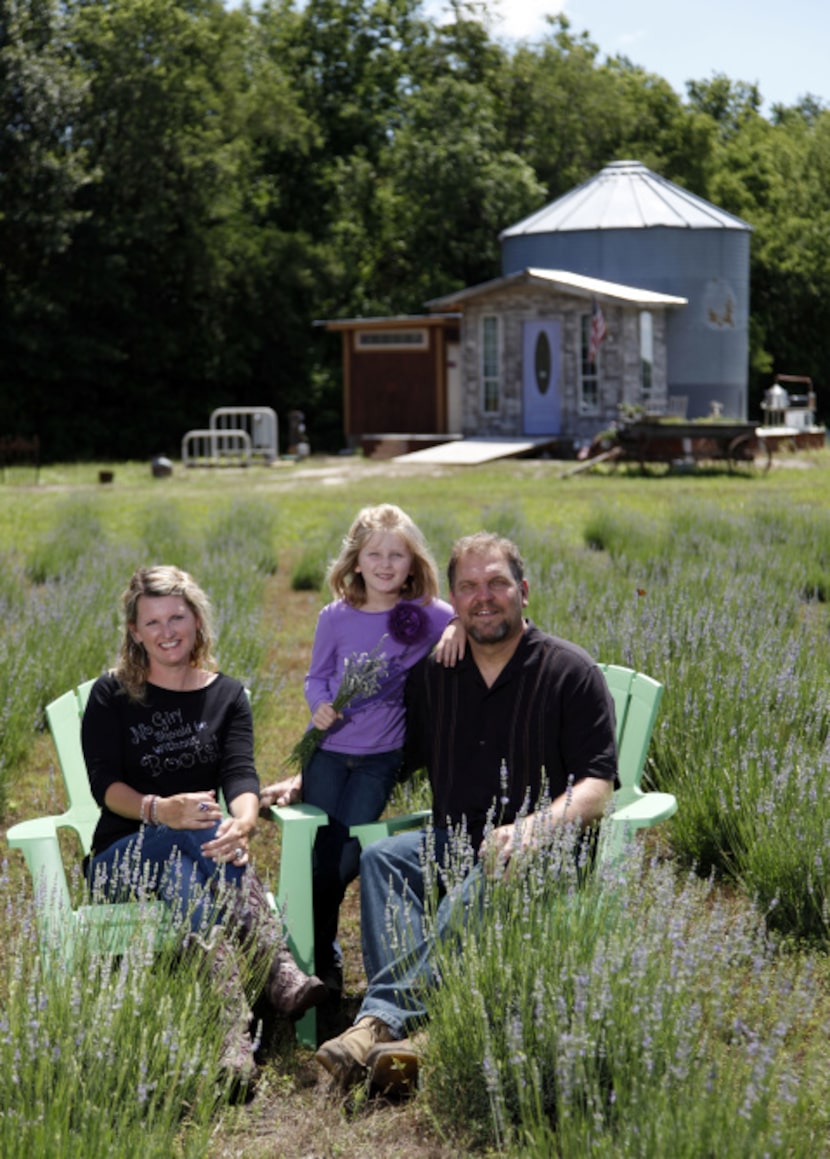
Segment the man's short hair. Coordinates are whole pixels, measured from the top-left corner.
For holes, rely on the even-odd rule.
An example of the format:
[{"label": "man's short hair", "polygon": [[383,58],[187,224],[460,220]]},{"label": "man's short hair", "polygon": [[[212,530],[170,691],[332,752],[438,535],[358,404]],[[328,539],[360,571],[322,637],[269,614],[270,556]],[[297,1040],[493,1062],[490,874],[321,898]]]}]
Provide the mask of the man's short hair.
[{"label": "man's short hair", "polygon": [[501,554],[507,563],[516,581],[520,584],[524,578],[524,562],[517,546],[509,539],[496,533],[481,531],[462,537],[454,543],[447,568],[449,590],[453,592],[456,571],[459,560],[464,556],[471,553],[486,554],[492,552]]}]

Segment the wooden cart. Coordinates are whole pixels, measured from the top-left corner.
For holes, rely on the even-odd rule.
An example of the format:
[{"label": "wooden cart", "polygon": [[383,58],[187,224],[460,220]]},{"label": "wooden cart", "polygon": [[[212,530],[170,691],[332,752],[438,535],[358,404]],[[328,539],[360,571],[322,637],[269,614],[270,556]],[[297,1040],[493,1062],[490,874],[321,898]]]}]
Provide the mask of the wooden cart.
[{"label": "wooden cart", "polygon": [[683,422],[646,418],[630,421],[620,426],[615,447],[610,448],[610,458],[638,461],[644,469],[650,463],[663,463],[672,466],[702,463],[725,463],[730,471],[751,468],[768,470],[771,462],[770,450],[754,424],[749,422],[711,420]]}]

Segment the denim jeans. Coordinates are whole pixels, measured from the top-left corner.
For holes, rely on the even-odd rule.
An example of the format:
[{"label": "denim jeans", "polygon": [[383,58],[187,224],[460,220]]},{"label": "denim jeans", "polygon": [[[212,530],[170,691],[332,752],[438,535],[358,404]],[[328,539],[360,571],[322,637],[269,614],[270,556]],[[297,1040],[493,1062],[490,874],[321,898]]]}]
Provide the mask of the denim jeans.
[{"label": "denim jeans", "polygon": [[145,888],[163,900],[185,919],[193,932],[203,932],[222,919],[222,906],[215,887],[222,882],[239,886],[246,869],[231,863],[220,864],[202,854],[201,845],[215,837],[219,823],[210,828],[199,830],[173,829],[165,825],[145,826],[137,833],[121,838],[90,860],[88,872],[91,885],[96,892],[100,889],[113,900],[136,896]]},{"label": "denim jeans", "polygon": [[339,909],[347,887],[358,875],[360,860],[360,843],[349,835],[349,826],[373,821],[380,817],[396,782],[402,756],[401,749],[377,754],[354,755],[317,749],[303,773],[303,801],[322,808],[328,814],[329,825],[319,828],[314,848],[313,884],[316,971],[321,974],[342,963],[337,939]]},{"label": "denim jeans", "polygon": [[427,924],[427,883],[424,872],[425,856],[443,866],[452,840],[447,829],[407,832],[375,842],[364,850],[361,862],[361,919],[364,966],[369,984],[355,1022],[366,1016],[378,1017],[402,1038],[423,1021],[426,1014],[424,999],[427,991],[435,984],[431,958],[436,941],[445,941],[459,933],[470,917],[480,915],[483,896],[483,877],[481,867],[476,865],[448,892],[438,880],[438,906]]}]

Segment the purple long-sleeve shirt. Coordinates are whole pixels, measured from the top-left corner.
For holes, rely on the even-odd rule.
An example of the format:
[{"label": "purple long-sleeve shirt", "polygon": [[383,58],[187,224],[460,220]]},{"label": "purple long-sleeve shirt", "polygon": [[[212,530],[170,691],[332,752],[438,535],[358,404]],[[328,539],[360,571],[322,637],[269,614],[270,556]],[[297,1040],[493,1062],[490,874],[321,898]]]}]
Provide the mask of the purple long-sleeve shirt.
[{"label": "purple long-sleeve shirt", "polygon": [[344,710],[344,719],[337,721],[325,734],[321,747],[336,752],[356,754],[387,752],[403,746],[405,730],[404,688],[408,670],[434,647],[453,614],[451,606],[440,599],[419,606],[426,618],[426,631],[417,642],[405,645],[392,637],[389,627],[389,611],[375,612],[358,609],[339,599],[323,608],[319,615],[312,650],[311,664],[305,680],[305,695],[312,714],[320,704],[333,701],[343,676],[345,659],[377,649],[377,655],[384,654],[387,662],[387,671],[376,694],[369,699],[355,702]]}]

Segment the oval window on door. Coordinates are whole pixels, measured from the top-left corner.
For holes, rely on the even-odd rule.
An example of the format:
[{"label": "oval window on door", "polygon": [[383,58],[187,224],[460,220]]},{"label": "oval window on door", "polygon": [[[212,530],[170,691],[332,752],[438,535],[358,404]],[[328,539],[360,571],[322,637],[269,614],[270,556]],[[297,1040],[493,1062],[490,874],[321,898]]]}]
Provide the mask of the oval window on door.
[{"label": "oval window on door", "polygon": [[540,331],[536,340],[534,363],[536,383],[540,394],[544,395],[547,391],[550,384],[551,366],[551,349],[546,331]]}]

